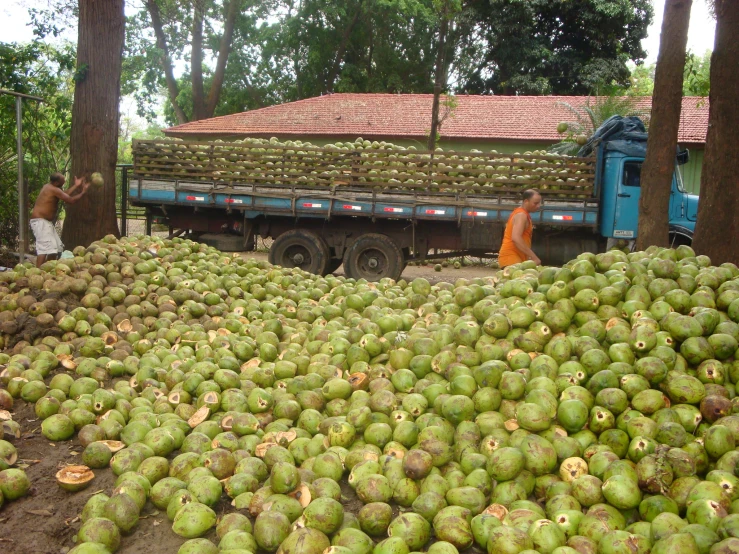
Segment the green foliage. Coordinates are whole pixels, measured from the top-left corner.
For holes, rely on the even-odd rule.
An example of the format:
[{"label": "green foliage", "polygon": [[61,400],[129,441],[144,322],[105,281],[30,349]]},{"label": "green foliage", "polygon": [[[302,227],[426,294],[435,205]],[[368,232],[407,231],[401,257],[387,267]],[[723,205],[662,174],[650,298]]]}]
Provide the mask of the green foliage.
[{"label": "green foliage", "polygon": [[[73,77],[75,66],[75,52],[73,46],[66,44],[54,47],[38,42],[22,45],[0,42],[0,88],[44,98],[43,103],[27,100],[23,100],[23,137],[24,159],[22,160],[25,178],[29,185],[30,203],[34,201],[40,187],[47,182],[50,174],[55,171],[65,172],[69,164],[69,142],[73,93]],[[17,223],[18,217],[16,135],[15,97],[0,94],[0,245],[15,248],[18,234]]]},{"label": "green foliage", "polygon": [[[683,89],[683,96],[695,96],[708,97],[710,90],[710,75],[711,51],[707,51],[701,57],[692,52],[687,52],[684,72]],[[656,64],[643,64],[632,68],[629,87],[620,89],[621,94],[627,94],[631,96],[651,96],[653,92]]]},{"label": "green foliage", "polygon": [[[264,30],[266,38],[259,69],[276,85],[281,102],[319,95],[330,90],[337,92],[389,92],[393,93],[432,92],[437,15],[430,0],[353,0],[348,2],[305,0],[296,9],[290,10]],[[340,71],[334,72],[338,59]],[[343,43],[343,56],[338,57]]]},{"label": "green foliage", "polygon": [[653,93],[656,64],[643,65],[635,66],[631,73],[629,86],[623,93],[633,96],[651,96]]},{"label": "green foliage", "polygon": [[567,0],[490,0],[470,3],[473,11],[467,24],[473,31],[465,34],[461,50],[461,65],[458,69],[462,89],[470,93],[579,95],[591,93],[601,83],[612,83],[627,87],[630,74],[627,61],[641,62],[646,54],[641,45],[654,14],[651,0],[585,0],[578,2]]},{"label": "green foliage", "polygon": [[549,150],[554,153],[568,155],[576,155],[585,140],[589,139],[593,134],[606,120],[615,115],[628,116],[639,116],[648,127],[648,114],[638,109],[635,104],[634,98],[611,95],[590,97],[585,106],[577,107],[565,102],[557,103],[564,107],[574,116],[574,120],[561,122],[567,126],[562,141],[552,146]]},{"label": "green foliage", "polygon": [[703,56],[698,56],[694,53],[688,52],[686,59],[684,74],[683,91],[683,96],[698,96],[705,97],[709,96],[710,88],[710,77],[711,51],[706,51]]},{"label": "green foliage", "polygon": [[[260,62],[260,55],[265,36],[266,20],[279,1],[235,0],[242,6],[235,20],[234,31],[220,101],[215,112],[216,116],[250,109],[277,102],[269,100],[269,78],[254,70]],[[167,90],[164,71],[163,56],[154,34],[150,12],[146,9],[146,3],[142,3],[138,12],[126,19],[126,41],[122,73],[122,95],[132,94],[136,98],[139,116],[154,120],[162,92]],[[174,0],[157,0],[167,46],[173,68],[186,71],[177,80],[178,91],[177,102],[190,121],[193,115],[192,72],[191,47],[193,36],[193,3]],[[203,58],[202,71],[206,95],[212,85],[229,0],[203,0]],[[176,123],[172,103],[168,98],[166,112],[168,123]]]},{"label": "green foliage", "polygon": [[[242,0],[242,10],[237,18],[220,101],[214,114],[221,115],[337,92],[433,93],[434,67],[439,38],[439,20],[445,12],[449,20],[445,69],[445,92],[485,94],[588,94],[602,83],[629,84],[628,60],[639,62],[646,56],[640,45],[653,16],[650,0],[525,0],[272,0],[266,1]],[[160,49],[156,45],[151,19],[144,2],[140,10],[128,19],[122,93],[136,95],[140,115],[152,118],[163,91],[167,91]],[[173,65],[177,70],[177,103],[192,118],[192,69],[190,62],[193,19],[190,1],[157,0]],[[206,91],[212,84],[227,0],[202,0],[205,7],[203,47],[204,53],[203,75]],[[177,122],[172,104],[166,110],[167,122]]]}]

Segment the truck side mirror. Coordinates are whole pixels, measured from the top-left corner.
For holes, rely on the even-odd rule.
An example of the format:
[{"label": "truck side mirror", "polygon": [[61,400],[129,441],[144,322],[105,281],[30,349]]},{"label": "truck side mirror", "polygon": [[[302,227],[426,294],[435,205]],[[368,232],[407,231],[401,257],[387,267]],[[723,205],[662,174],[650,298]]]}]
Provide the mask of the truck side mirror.
[{"label": "truck side mirror", "polygon": [[689,151],[690,150],[686,149],[685,150],[679,151],[676,157],[677,163],[679,165],[683,165],[689,162]]}]

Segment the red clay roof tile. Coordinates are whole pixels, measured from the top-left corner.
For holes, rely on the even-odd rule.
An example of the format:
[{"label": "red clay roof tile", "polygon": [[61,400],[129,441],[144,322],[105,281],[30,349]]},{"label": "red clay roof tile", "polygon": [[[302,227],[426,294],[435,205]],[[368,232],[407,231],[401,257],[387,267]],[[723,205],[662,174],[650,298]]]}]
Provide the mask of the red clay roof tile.
[{"label": "red clay roof tile", "polygon": [[[177,137],[206,136],[239,136],[291,138],[324,136],[390,140],[404,138],[422,139],[429,133],[432,96],[427,94],[352,94],[327,95],[226,116],[197,121],[165,129],[166,135]],[[444,121],[440,134],[444,140],[487,140],[557,142],[561,137],[555,129],[560,121],[572,121],[573,115],[562,103],[577,107],[586,105],[590,98],[581,96],[485,96],[459,95],[453,115]],[[699,144],[705,142],[708,119],[708,99],[697,97],[683,97],[679,139],[681,143]],[[635,98],[635,105],[645,112],[651,109],[651,97]]]}]

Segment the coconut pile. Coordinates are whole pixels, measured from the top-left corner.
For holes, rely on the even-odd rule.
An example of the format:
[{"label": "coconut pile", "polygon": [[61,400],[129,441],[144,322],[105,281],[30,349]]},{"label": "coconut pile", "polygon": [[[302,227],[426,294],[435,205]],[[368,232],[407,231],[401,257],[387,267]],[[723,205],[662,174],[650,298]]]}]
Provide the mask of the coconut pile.
[{"label": "coconut pile", "polygon": [[541,150],[510,153],[486,152],[474,149],[467,152],[445,151],[439,147],[433,152],[416,150],[413,146],[405,147],[388,142],[371,141],[360,138],[350,142],[339,142],[319,147],[304,141],[280,141],[276,138],[268,139],[249,138],[244,140],[228,141],[218,140],[205,142],[170,139],[137,140],[133,147],[135,175],[152,180],[156,178],[237,183],[276,184],[306,187],[325,186],[344,186],[369,187],[375,190],[395,190],[441,192],[467,191],[483,194],[536,188],[556,196],[589,197],[593,193],[595,159],[566,156]]},{"label": "coconut pile", "polygon": [[140,236],[118,240],[110,236],[74,252],[74,258],[48,262],[38,269],[26,263],[0,275],[0,413],[5,437],[0,442],[0,505],[7,512],[32,489],[30,479],[16,463],[23,454],[15,412],[32,403],[44,437],[55,443],[76,439],[84,448],[76,465],[62,468],[55,476],[65,495],[86,494],[97,474],[113,472],[115,487],[88,497],[71,554],[113,554],[137,533],[140,515],[153,507],[166,513],[182,543],[178,554],[386,554],[484,552],[491,554],[724,554],[739,552],[739,416],[735,412],[739,368],[739,270],[731,263],[716,267],[687,247],[582,255],[562,267],[536,267],[530,262],[493,272],[486,278],[431,285],[424,279],[371,282],[311,274],[225,254],[190,240]]}]

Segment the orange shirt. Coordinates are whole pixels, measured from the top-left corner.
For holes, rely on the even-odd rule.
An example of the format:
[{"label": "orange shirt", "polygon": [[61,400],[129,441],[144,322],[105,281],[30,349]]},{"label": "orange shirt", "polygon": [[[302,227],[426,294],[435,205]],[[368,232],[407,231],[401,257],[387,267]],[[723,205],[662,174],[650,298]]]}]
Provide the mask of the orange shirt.
[{"label": "orange shirt", "polygon": [[525,243],[530,249],[532,242],[533,226],[530,214],[523,207],[518,207],[511,214],[507,222],[501,247],[499,253],[498,261],[501,268],[526,261],[528,257],[517,249],[512,239],[513,223],[514,218],[517,214],[522,213],[526,214],[528,222],[522,236]]}]

